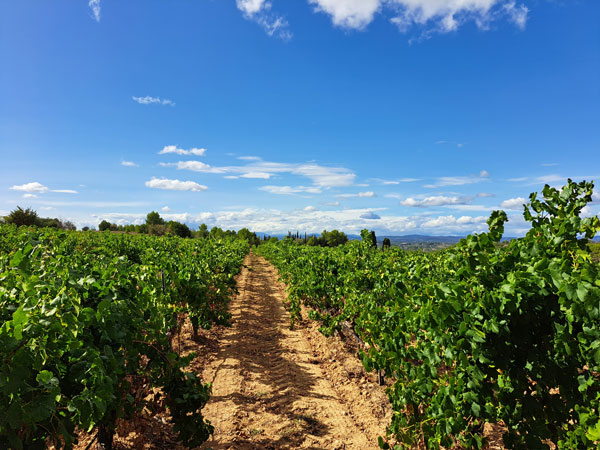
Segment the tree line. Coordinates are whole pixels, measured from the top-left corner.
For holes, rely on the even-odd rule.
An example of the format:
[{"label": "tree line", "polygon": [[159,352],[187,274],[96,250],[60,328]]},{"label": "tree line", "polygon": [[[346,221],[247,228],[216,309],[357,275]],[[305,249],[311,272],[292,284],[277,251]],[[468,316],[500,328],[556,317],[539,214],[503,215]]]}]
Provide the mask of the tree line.
[{"label": "tree line", "polygon": [[17,226],[33,226],[54,228],[68,230],[76,230],[76,226],[70,221],[57,218],[47,218],[39,217],[36,211],[29,208],[24,209],[17,205],[17,208],[12,211],[6,216],[0,218],[0,223],[13,224]]},{"label": "tree line", "polygon": [[[247,228],[243,228],[238,231],[232,230],[225,230],[216,226],[209,229],[207,225],[203,223],[195,230],[190,229],[186,224],[172,220],[167,221],[155,210],[147,214],[145,224],[129,224],[125,225],[113,223],[103,219],[98,226],[98,231],[106,231],[145,234],[158,236],[171,235],[178,236],[182,238],[201,238],[218,239],[228,237],[246,239],[250,245],[259,245],[264,241],[278,240],[278,238],[264,235],[262,239]],[[30,208],[24,209],[19,206],[5,217],[0,217],[0,223],[13,224],[19,226],[29,226],[48,227],[69,230],[76,230],[76,226],[72,222],[54,218],[47,218],[39,217],[36,211]],[[350,238],[343,232],[335,229],[330,231],[325,230],[319,235],[311,235],[289,232],[284,239],[310,246],[333,247],[345,244]],[[375,234],[372,230],[368,235],[360,236],[364,239],[368,239],[376,248],[377,244]],[[386,238],[383,243],[383,247],[389,247],[389,239]],[[90,231],[90,227],[84,226],[81,231]]]}]

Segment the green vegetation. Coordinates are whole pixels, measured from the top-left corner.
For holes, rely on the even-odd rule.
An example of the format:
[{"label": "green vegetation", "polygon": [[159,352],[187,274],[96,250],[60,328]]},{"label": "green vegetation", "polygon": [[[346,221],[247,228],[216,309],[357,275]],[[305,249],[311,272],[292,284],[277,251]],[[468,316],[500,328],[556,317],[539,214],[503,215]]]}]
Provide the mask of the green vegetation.
[{"label": "green vegetation", "polygon": [[[184,316],[189,317],[195,329],[228,322],[227,303],[235,288],[235,276],[249,248],[246,240],[218,239],[212,240],[106,233],[74,232],[10,225],[0,225],[0,405],[0,448],[43,449],[50,442],[61,448],[70,448],[75,441],[75,430],[98,430],[98,441],[107,448],[111,448],[115,420],[163,401],[168,407],[180,441],[191,447],[202,444],[212,432],[212,426],[204,420],[201,411],[210,396],[210,386],[186,368],[193,356],[181,357],[171,348],[171,338],[178,334]],[[152,401],[145,399],[151,388],[161,388]]]},{"label": "green vegetation", "polygon": [[483,448],[483,423],[505,422],[504,444],[511,449],[548,449],[548,440],[562,449],[588,449],[600,446],[600,269],[593,261],[588,242],[600,229],[599,217],[580,218],[580,211],[591,200],[593,183],[570,183],[560,190],[545,186],[540,196],[532,194],[523,217],[532,225],[526,237],[499,245],[507,218],[503,211],[493,212],[488,220],[489,232],[467,237],[448,250],[432,253],[410,253],[394,248],[384,252],[374,250],[365,229],[362,242],[355,241],[335,248],[310,247],[289,240],[263,245],[257,250],[275,265],[287,286],[292,317],[299,318],[301,302],[309,308],[311,317],[322,322],[321,330],[328,335],[348,324],[369,346],[361,355],[367,370],[382,370],[392,384],[387,390],[394,413],[386,440],[380,437],[381,448],[390,448],[387,439],[398,442],[393,448],[413,448],[421,444],[430,449],[460,445],[467,448]]},{"label": "green vegetation", "polygon": [[40,218],[36,212],[30,208],[24,209],[17,205],[17,208],[11,212],[0,221],[2,223],[13,224],[17,226],[33,226],[54,228],[66,230],[75,230],[76,228],[74,224],[69,221],[63,221],[57,218]]},{"label": "green vegetation", "polygon": [[590,245],[590,251],[592,256],[592,260],[596,262],[596,263],[600,263],[600,243],[593,243],[591,244]]},{"label": "green vegetation", "polygon": [[288,236],[284,239],[289,242],[294,242],[300,244],[305,244],[309,246],[334,247],[345,244],[349,240],[346,234],[336,229],[330,231],[324,230],[320,236],[307,236],[306,233],[302,237],[298,231],[295,235],[288,231]]}]

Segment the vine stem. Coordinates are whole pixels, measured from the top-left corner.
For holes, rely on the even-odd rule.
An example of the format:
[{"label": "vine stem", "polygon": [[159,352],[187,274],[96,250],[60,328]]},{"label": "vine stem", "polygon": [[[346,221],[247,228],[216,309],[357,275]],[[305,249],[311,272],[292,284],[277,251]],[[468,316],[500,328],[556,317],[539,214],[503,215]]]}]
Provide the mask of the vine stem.
[{"label": "vine stem", "polygon": [[170,366],[173,370],[174,367],[173,364],[168,358],[163,351],[158,348],[153,344],[151,343],[138,340],[135,340],[132,342],[137,343],[144,344],[152,348],[157,351]]}]

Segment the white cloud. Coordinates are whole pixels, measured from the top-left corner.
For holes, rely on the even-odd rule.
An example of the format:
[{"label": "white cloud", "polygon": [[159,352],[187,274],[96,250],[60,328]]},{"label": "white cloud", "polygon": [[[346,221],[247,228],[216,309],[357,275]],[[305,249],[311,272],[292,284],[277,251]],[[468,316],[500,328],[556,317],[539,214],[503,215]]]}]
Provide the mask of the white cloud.
[{"label": "white cloud", "polygon": [[259,189],[272,194],[283,195],[290,195],[303,193],[314,194],[319,194],[322,192],[320,188],[316,187],[311,187],[299,186],[295,187],[287,186],[277,186],[267,185],[259,188]]},{"label": "white cloud", "polygon": [[463,216],[457,219],[452,215],[448,216],[440,216],[434,219],[430,219],[422,223],[421,226],[423,228],[429,228],[452,227],[458,225],[468,225],[486,223],[487,217],[483,216],[475,217]]},{"label": "white cloud", "polygon": [[592,217],[597,215],[597,213],[595,213],[593,209],[590,205],[586,205],[581,211],[580,213],[580,217],[585,218]]},{"label": "white cloud", "polygon": [[160,209],[162,210],[160,211],[167,212],[171,211],[170,207],[166,206],[165,206]]},{"label": "white cloud", "polygon": [[108,201],[44,201],[40,203],[47,206],[60,207],[73,207],[82,208],[80,207],[88,208],[116,208],[120,207],[124,208],[128,208],[147,207],[149,203],[145,202],[130,202]]},{"label": "white cloud", "polygon": [[305,176],[311,179],[315,185],[323,187],[338,187],[349,186],[354,184],[355,174],[343,168],[326,167],[315,164],[303,164],[296,167],[292,172],[294,174]]},{"label": "white cloud", "polygon": [[23,198],[28,199],[33,199],[38,198],[38,196],[34,194],[28,193],[27,193],[23,195]]},{"label": "white cloud", "polygon": [[480,172],[479,176],[470,175],[468,176],[459,176],[443,177],[437,178],[436,182],[432,184],[425,185],[425,187],[430,188],[449,186],[456,186],[479,183],[488,180],[489,174],[485,171]]},{"label": "white cloud", "polygon": [[[409,233],[444,235],[465,235],[469,233],[486,231],[487,227],[485,223],[487,216],[450,215],[433,217],[428,215],[399,216],[386,213],[386,208],[351,208],[321,211],[316,211],[311,208],[303,208],[284,210],[261,208],[234,208],[225,210],[205,211],[193,214],[188,213],[174,214],[164,212],[160,214],[167,220],[175,220],[186,223],[194,228],[205,222],[209,227],[218,226],[224,229],[238,229],[245,227],[253,231],[275,234],[286,234],[288,230],[296,230],[309,233],[319,233],[324,229],[339,229],[348,234],[358,234],[363,228],[376,229],[378,235],[391,235]],[[102,218],[121,224],[134,223],[143,223],[150,206],[146,205],[144,209],[132,212],[130,207],[122,212],[97,213],[82,220],[75,221],[79,226],[88,225],[97,225]],[[522,235],[526,230],[526,224],[516,216],[509,221],[513,228],[509,231],[513,236],[516,230]],[[382,217],[379,219],[371,218],[376,216]]]},{"label": "white cloud", "polygon": [[145,183],[147,187],[166,190],[189,191],[195,191],[195,192],[207,190],[207,187],[192,181],[181,181],[176,179],[174,180],[163,178],[157,178],[153,177],[153,178]]},{"label": "white cloud", "polygon": [[[57,189],[51,190],[47,187],[38,182],[33,182],[20,185],[16,185],[9,188],[12,190],[22,191],[30,193],[42,194],[48,192],[62,193],[73,194],[77,194],[78,191],[67,189]],[[36,198],[30,196],[25,198]]]},{"label": "white cloud", "polygon": [[452,145],[456,145],[457,148],[461,148],[467,143],[453,141],[443,140],[439,140],[434,143],[438,145],[448,144]]},{"label": "white cloud", "polygon": [[268,9],[268,2],[265,0],[236,0],[237,7],[246,14],[250,15],[255,14],[259,12],[264,9]]},{"label": "white cloud", "polygon": [[271,176],[271,174],[264,172],[249,172],[240,176],[241,178],[256,179],[269,179]]},{"label": "white cloud", "polygon": [[366,192],[361,192],[350,194],[342,194],[336,196],[339,198],[371,198],[376,197],[376,194],[372,191],[364,191]]},{"label": "white cloud", "polygon": [[482,198],[486,198],[495,197],[495,194],[491,193],[481,192],[477,194],[477,197]]},{"label": "white cloud", "polygon": [[254,21],[261,26],[270,37],[276,37],[285,41],[291,40],[292,36],[288,22],[281,16],[271,11],[271,2],[264,0],[236,0],[237,8],[243,12],[246,19]]},{"label": "white cloud", "polygon": [[303,210],[306,212],[311,212],[318,211],[316,210],[318,209],[313,206],[306,206]]},{"label": "white cloud", "polygon": [[471,211],[490,212],[497,208],[482,205],[464,204],[457,204],[455,205],[445,205],[445,208],[461,211]]},{"label": "white cloud", "polygon": [[261,159],[260,157],[254,156],[240,156],[236,158],[240,160],[253,161],[260,161]]},{"label": "white cloud", "polygon": [[360,215],[360,218],[370,220],[378,220],[382,218],[377,214],[371,211],[370,211]]},{"label": "white cloud", "polygon": [[128,161],[121,161],[121,165],[127,167],[138,167],[138,164],[134,163],[136,162]]},{"label": "white cloud", "polygon": [[92,10],[93,18],[98,22],[100,22],[101,15],[101,11],[100,0],[89,0],[88,5],[91,9]]},{"label": "white cloud", "polygon": [[160,166],[167,167],[175,167],[180,170],[189,170],[197,172],[208,173],[219,173],[219,174],[227,172],[226,168],[217,168],[213,167],[208,164],[198,161],[191,160],[189,161],[180,161],[176,163],[159,163]]},{"label": "white cloud", "polygon": [[48,187],[45,186],[38,182],[31,182],[21,185],[15,185],[10,188],[12,190],[23,191],[31,193],[44,193],[48,191]]},{"label": "white cloud", "polygon": [[472,201],[472,197],[459,197],[455,196],[451,197],[445,196],[430,196],[419,200],[415,198],[409,197],[399,203],[403,206],[414,207],[425,207],[438,206],[453,205],[466,204]]},{"label": "white cloud", "polygon": [[[518,4],[513,0],[507,2],[503,0],[309,0],[309,3],[315,5],[315,10],[329,14],[335,26],[353,29],[363,29],[372,22],[376,14],[386,9],[392,12],[393,16],[390,20],[402,32],[407,32],[414,27],[419,27],[423,32],[423,37],[427,37],[434,32],[449,32],[457,30],[461,25],[468,21],[474,21],[479,28],[484,30],[489,28],[489,23],[505,17],[519,28],[524,29],[527,20],[528,8],[522,4]],[[441,143],[459,144],[450,141],[437,141]],[[252,4],[258,3],[267,4],[267,2],[247,1]]]},{"label": "white cloud", "polygon": [[188,150],[183,149],[179,148],[175,145],[166,145],[158,154],[160,155],[165,154],[169,154],[188,155],[203,156],[206,152],[206,148],[192,148]]},{"label": "white cloud", "polygon": [[521,210],[526,202],[525,198],[520,197],[509,199],[508,199],[502,202],[501,201],[500,207],[504,209],[515,210]]},{"label": "white cloud", "polygon": [[162,99],[158,97],[144,96],[146,97],[139,97],[133,96],[132,99],[136,102],[144,105],[155,104],[175,106],[175,104],[172,100],[166,99]]},{"label": "white cloud", "polygon": [[420,181],[420,179],[414,178],[401,178],[393,180],[389,180],[377,178],[373,178],[369,180],[375,182],[382,184],[383,185],[399,185],[402,183],[408,183],[413,182]]},{"label": "white cloud", "polygon": [[390,194],[385,194],[384,197],[389,198],[401,200],[404,196],[400,194],[396,193],[388,193]]},{"label": "white cloud", "polygon": [[472,217],[470,216],[462,216],[456,220],[457,225],[458,224],[468,224],[481,223],[485,223],[489,217],[485,216]]},{"label": "white cloud", "polygon": [[276,174],[283,174],[285,173],[305,177],[311,180],[314,185],[323,188],[352,186],[354,182],[356,175],[348,169],[340,167],[330,167],[319,165],[314,163],[294,164],[279,163],[263,161],[253,162],[240,166],[212,166],[203,162],[190,160],[191,161],[180,161],[176,163],[159,163],[164,167],[175,167],[181,170],[190,170],[203,173],[226,174],[231,180],[235,177],[268,179]]},{"label": "white cloud", "polygon": [[506,181],[513,182],[527,182],[526,185],[539,185],[543,184],[556,185],[561,185],[557,187],[559,187],[566,184],[569,177],[573,180],[592,180],[600,178],[600,174],[590,175],[592,174],[582,175],[574,175],[566,176],[558,174],[549,174],[547,175],[540,176],[534,177],[525,177],[511,178]]},{"label": "white cloud", "polygon": [[382,0],[309,0],[310,3],[316,6],[315,8],[317,11],[324,12],[330,15],[334,24],[345,28],[362,29],[368,25],[373,19],[376,12],[380,9]]},{"label": "white cloud", "polygon": [[523,5],[517,5],[514,1],[507,3],[502,0],[388,0],[388,4],[397,8],[397,15],[391,19],[392,23],[396,24],[401,32],[406,32],[413,26],[425,27],[425,37],[433,32],[439,32],[443,33],[457,30],[461,25],[468,21],[473,21],[480,29],[485,30],[489,28],[489,22],[505,17],[522,30],[526,24],[528,9]]},{"label": "white cloud", "polygon": [[527,17],[529,10],[524,4],[517,5],[515,1],[511,1],[508,3],[504,4],[504,9],[509,18],[516,26],[522,30],[524,30],[527,22]]},{"label": "white cloud", "polygon": [[566,185],[567,178],[557,174],[552,174],[548,175],[542,176],[535,178],[535,183],[552,184],[550,183],[564,182]]}]

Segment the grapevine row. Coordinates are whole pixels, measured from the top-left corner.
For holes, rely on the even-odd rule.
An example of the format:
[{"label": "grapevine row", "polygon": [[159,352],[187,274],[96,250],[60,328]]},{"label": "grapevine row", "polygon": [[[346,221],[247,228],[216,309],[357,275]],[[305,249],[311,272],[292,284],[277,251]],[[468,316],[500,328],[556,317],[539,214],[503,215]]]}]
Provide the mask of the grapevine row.
[{"label": "grapevine row", "polygon": [[488,220],[489,232],[470,236],[449,250],[429,254],[404,252],[397,249],[382,251],[373,248],[366,229],[362,240],[334,248],[302,246],[287,240],[262,246],[258,250],[277,267],[287,287],[292,316],[299,318],[301,303],[308,307],[311,317],[322,322],[322,331],[329,335],[348,322],[370,348],[361,354],[366,369],[382,370],[393,383],[386,389],[394,412],[386,439],[380,438],[381,448],[410,448],[420,444],[431,449],[459,445],[469,448],[482,448],[484,423],[503,423],[505,447],[516,449],[544,449],[552,442],[562,449],[588,449],[600,446],[600,276],[598,264],[591,257],[588,242],[600,229],[599,217],[581,218],[582,210],[591,199],[594,184],[570,182],[560,190],[546,186],[540,195],[533,193],[523,215],[532,227],[524,238],[501,242],[507,217],[503,211],[493,212]]},{"label": "grapevine row", "polygon": [[194,327],[209,327],[211,323],[228,321],[227,302],[235,287],[234,279],[248,250],[248,242],[241,240],[186,240],[174,237],[153,237],[0,226],[0,411],[0,448],[33,449],[53,444],[58,448],[70,448],[76,441],[77,431],[98,428],[98,444],[110,449],[116,419],[130,415],[144,406],[151,407],[140,393],[152,388],[160,388],[160,397],[168,406],[178,438],[186,445],[195,446],[205,441],[212,432],[212,426],[204,420],[201,411],[209,397],[210,387],[195,374],[185,370],[193,356],[181,357],[171,349],[171,338],[177,331],[179,315],[188,314]]}]

